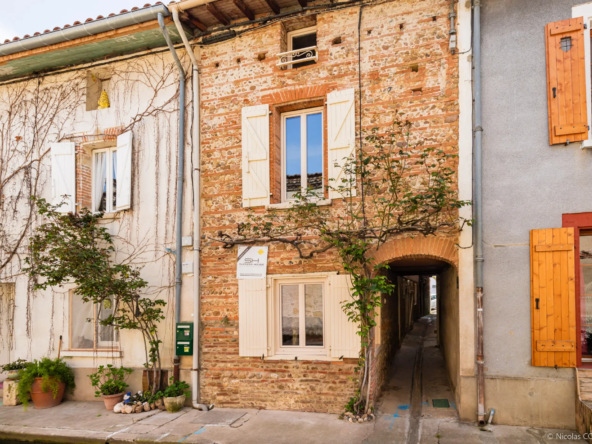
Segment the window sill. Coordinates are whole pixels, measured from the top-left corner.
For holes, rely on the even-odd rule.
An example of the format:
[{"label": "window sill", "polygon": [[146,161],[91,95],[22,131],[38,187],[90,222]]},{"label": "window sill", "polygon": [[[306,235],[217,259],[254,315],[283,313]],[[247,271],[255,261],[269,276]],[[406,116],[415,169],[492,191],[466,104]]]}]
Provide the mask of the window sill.
[{"label": "window sill", "polygon": [[124,356],[121,350],[97,350],[93,351],[89,350],[61,350],[61,356],[66,357],[74,357],[109,358],[120,358]]},{"label": "window sill", "polygon": [[307,361],[337,361],[342,362],[338,358],[334,358],[327,356],[322,356],[316,355],[308,356],[302,355],[298,356],[282,355],[275,355],[273,356],[265,357],[265,361],[294,361],[298,362]]},{"label": "window sill", "polygon": [[[276,204],[270,204],[265,206],[266,209],[287,209],[291,208],[295,206],[295,202],[293,201],[286,201],[288,202],[284,202]],[[320,206],[328,206],[332,205],[332,199],[325,199],[321,200],[318,200],[315,204],[315,205]]]}]

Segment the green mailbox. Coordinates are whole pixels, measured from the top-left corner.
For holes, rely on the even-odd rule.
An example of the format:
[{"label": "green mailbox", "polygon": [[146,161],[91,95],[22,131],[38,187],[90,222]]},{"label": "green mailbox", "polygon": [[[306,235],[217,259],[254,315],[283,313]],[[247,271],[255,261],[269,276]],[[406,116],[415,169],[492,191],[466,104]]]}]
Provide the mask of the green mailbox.
[{"label": "green mailbox", "polygon": [[176,342],[175,340],[176,348],[176,355],[179,356],[189,355],[193,355],[193,323],[177,323],[176,328]]}]

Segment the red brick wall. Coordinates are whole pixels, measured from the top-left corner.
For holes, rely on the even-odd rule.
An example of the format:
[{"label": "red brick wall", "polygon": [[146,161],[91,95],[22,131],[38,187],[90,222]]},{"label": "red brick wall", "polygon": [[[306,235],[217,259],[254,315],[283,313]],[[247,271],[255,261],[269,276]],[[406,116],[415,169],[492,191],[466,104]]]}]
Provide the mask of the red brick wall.
[{"label": "red brick wall", "polygon": [[[297,69],[278,70],[276,54],[282,51],[282,25],[278,23],[242,35],[237,39],[202,48],[202,197],[203,233],[207,236],[222,230],[232,230],[246,215],[241,206],[241,107],[269,103],[272,110],[298,100],[326,97],[327,92],[354,87],[359,98],[357,30],[359,7],[318,14],[317,19],[319,58],[318,64]],[[420,131],[427,145],[439,147],[451,153],[457,152],[458,80],[457,57],[448,54],[449,2],[433,0],[417,1],[407,0],[364,7],[362,24],[362,125],[366,129],[391,123],[395,110],[403,111],[413,124],[413,131]],[[202,249],[202,292],[201,397],[204,402],[225,406],[338,412],[353,393],[356,360],[342,362],[270,361],[238,357],[238,286],[236,278],[236,250],[227,250],[206,242]],[[287,246],[270,245],[268,274],[320,272],[339,268],[335,252],[328,252],[312,260],[302,260]],[[271,156],[272,187],[275,201],[278,164]],[[275,118],[271,117],[271,147],[277,143]],[[332,40],[340,36],[343,43],[332,45]],[[266,52],[266,58],[260,61],[258,56]],[[356,102],[356,120],[360,114]],[[417,73],[411,68],[418,64]]]}]

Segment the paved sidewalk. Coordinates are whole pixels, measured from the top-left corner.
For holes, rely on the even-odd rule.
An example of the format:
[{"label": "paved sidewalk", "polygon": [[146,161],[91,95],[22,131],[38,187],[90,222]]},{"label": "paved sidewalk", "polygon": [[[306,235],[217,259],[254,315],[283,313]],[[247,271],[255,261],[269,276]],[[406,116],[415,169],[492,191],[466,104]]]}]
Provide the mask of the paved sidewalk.
[{"label": "paved sidewalk", "polygon": [[[337,415],[313,413],[257,410],[215,409],[209,412],[202,412],[186,408],[175,414],[157,411],[128,415],[116,414],[105,411],[103,404],[98,402],[65,402],[55,408],[36,411],[32,406],[25,413],[21,407],[0,407],[0,440],[57,442],[62,443],[106,443],[151,442],[166,443],[176,442],[210,444],[259,444],[263,443],[278,444],[308,443],[315,444],[337,444],[406,443],[410,432],[408,418],[380,414],[374,423],[352,424],[338,420]],[[455,418],[435,419],[427,416],[421,419],[419,426],[420,444],[454,444],[458,443],[509,444],[555,444],[559,442],[580,443],[585,441],[575,439],[575,431],[531,429],[523,427],[491,426],[489,431],[482,431],[473,425],[460,423]]]}]

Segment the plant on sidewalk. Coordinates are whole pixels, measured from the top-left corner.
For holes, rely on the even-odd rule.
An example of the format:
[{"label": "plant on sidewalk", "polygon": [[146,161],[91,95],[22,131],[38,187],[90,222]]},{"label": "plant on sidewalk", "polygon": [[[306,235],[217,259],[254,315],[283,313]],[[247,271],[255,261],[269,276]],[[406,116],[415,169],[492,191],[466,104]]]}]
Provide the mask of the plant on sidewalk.
[{"label": "plant on sidewalk", "polygon": [[95,397],[99,397],[103,395],[114,395],[123,393],[128,386],[126,382],[127,377],[134,371],[128,368],[122,367],[117,368],[110,364],[106,366],[100,365],[95,373],[88,375],[95,390]]},{"label": "plant on sidewalk", "polygon": [[[381,293],[390,294],[394,288],[385,274],[386,264],[374,263],[373,254],[391,238],[410,236],[428,236],[444,233],[455,234],[469,221],[461,218],[458,210],[471,202],[458,200],[455,173],[456,155],[424,142],[421,132],[411,128],[412,124],[397,115],[391,128],[373,128],[365,138],[365,147],[361,140],[356,154],[335,162],[343,164],[341,176],[327,183],[325,192],[318,193],[308,189],[298,192],[292,205],[286,209],[271,209],[265,212],[250,210],[244,221],[238,223],[236,232],[220,232],[209,240],[221,243],[224,248],[265,243],[274,243],[294,248],[303,260],[331,251],[336,251],[336,262],[351,278],[351,299],[342,302],[342,308],[350,321],[359,325],[358,334],[361,338],[361,348],[358,361],[357,386],[354,396],[346,406],[347,411],[358,413],[371,411],[370,397],[373,330],[377,308],[381,306]],[[339,195],[339,199],[333,199],[333,208],[315,204],[330,195]]]},{"label": "plant on sidewalk", "polygon": [[43,223],[37,227],[30,239],[29,256],[25,258],[27,266],[24,270],[35,282],[34,290],[69,284],[74,284],[74,295],[81,298],[84,302],[96,304],[100,311],[107,304],[112,311],[107,317],[97,316],[100,325],[118,330],[138,330],[143,336],[146,361],[145,368],[153,372],[151,391],[156,391],[160,388],[161,360],[160,349],[162,342],[158,334],[158,323],[164,319],[163,307],[167,304],[164,300],[140,296],[140,292],[149,285],[140,275],[140,270],[125,262],[117,262],[114,258],[115,250],[111,234],[100,223],[103,213],[93,213],[85,208],[76,213],[61,214],[57,210],[62,205],[51,205],[43,199],[32,197],[38,213],[43,219]]},{"label": "plant on sidewalk", "polygon": [[16,359],[18,360],[0,366],[1,371],[4,372],[8,372],[21,370],[25,368],[29,363],[29,362],[23,359]]},{"label": "plant on sidewalk", "polygon": [[74,375],[72,369],[61,359],[42,358],[41,360],[35,360],[27,365],[21,372],[20,379],[18,383],[18,397],[26,409],[31,393],[31,388],[36,378],[42,378],[41,389],[45,392],[51,391],[54,399],[58,396],[59,383],[64,383],[66,390],[72,392],[75,387]]},{"label": "plant on sidewalk", "polygon": [[167,398],[179,397],[185,394],[190,387],[186,382],[181,380],[175,382],[173,377],[171,377],[169,385],[164,391],[163,396]]}]

